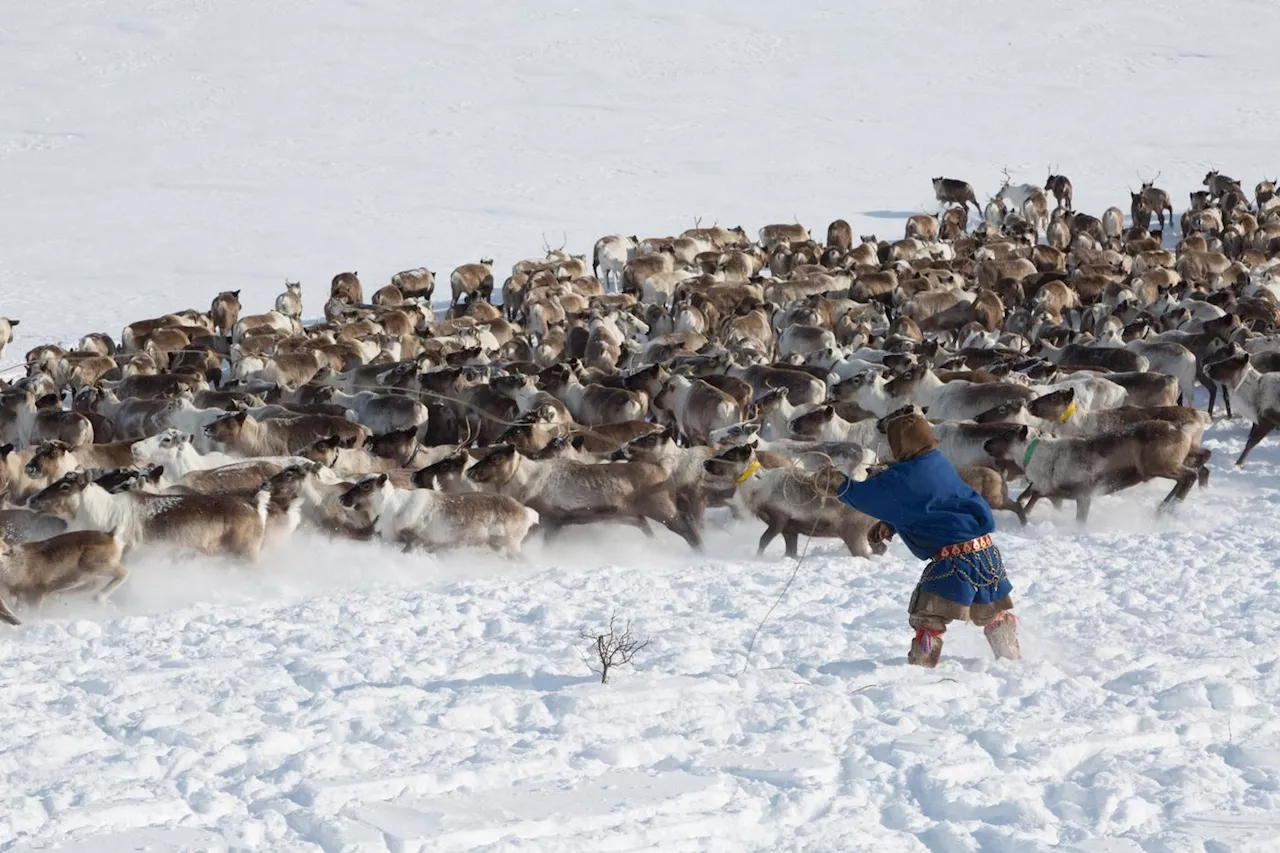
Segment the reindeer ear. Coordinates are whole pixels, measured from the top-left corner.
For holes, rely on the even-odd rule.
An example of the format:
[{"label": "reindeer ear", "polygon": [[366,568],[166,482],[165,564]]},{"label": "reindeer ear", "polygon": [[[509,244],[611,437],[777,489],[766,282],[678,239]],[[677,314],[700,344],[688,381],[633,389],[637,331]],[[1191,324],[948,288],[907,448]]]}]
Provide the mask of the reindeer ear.
[{"label": "reindeer ear", "polygon": [[235,414],[231,417],[237,422],[240,423],[244,423],[248,415],[247,410],[240,410]]},{"label": "reindeer ear", "polygon": [[378,475],[376,479],[376,484],[380,487],[386,484],[388,480],[388,475],[384,473]]},{"label": "reindeer ear", "polygon": [[0,459],[7,457],[14,449],[14,444],[8,443],[0,446]]},{"label": "reindeer ear", "polygon": [[1029,429],[1027,425],[1022,425],[1016,430],[1016,434],[1019,440],[1027,440],[1029,433]]}]

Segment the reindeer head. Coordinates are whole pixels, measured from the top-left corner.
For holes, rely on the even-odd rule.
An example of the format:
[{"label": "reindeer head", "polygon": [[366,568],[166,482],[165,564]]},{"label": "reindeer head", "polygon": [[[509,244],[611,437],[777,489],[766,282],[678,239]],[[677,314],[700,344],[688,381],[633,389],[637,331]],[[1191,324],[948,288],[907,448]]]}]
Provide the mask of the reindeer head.
[{"label": "reindeer head", "polygon": [[365,515],[372,518],[377,517],[385,500],[385,489],[391,488],[388,481],[388,475],[383,473],[366,476],[340,496],[339,503],[342,507]]},{"label": "reindeer head", "polygon": [[1026,405],[1027,412],[1037,418],[1055,423],[1064,422],[1075,409],[1075,388],[1067,387],[1041,396],[1036,398]]},{"label": "reindeer head", "polygon": [[205,426],[203,430],[205,436],[212,442],[216,444],[228,444],[236,441],[245,430],[248,419],[247,411],[240,411],[235,413],[222,416]]},{"label": "reindeer head", "polygon": [[717,486],[724,485],[741,477],[756,461],[755,446],[753,442],[727,448],[704,462],[702,466],[705,477]]},{"label": "reindeer head", "polygon": [[1022,398],[1008,401],[978,414],[973,417],[973,421],[980,424],[993,423],[1018,423],[1020,418],[1026,410],[1026,403]]},{"label": "reindeer head", "polygon": [[1024,424],[1011,428],[985,441],[983,445],[984,451],[995,460],[1014,462],[1020,466],[1025,456],[1026,450],[1031,438],[1031,429]]},{"label": "reindeer head", "polygon": [[403,429],[394,431],[380,435],[370,436],[365,440],[364,446],[366,450],[375,456],[396,460],[407,460],[416,448],[417,444],[417,427],[408,427]]},{"label": "reindeer head", "polygon": [[808,440],[816,440],[821,434],[825,427],[835,416],[834,406],[826,405],[791,419],[788,425],[788,431],[796,438]]},{"label": "reindeer head", "polygon": [[78,471],[69,473],[30,497],[27,502],[27,506],[34,511],[60,518],[66,521],[72,521],[78,513],[81,505],[83,492],[93,481],[90,472]]},{"label": "reindeer head", "polygon": [[509,444],[496,445],[488,454],[465,472],[466,478],[476,483],[492,485],[500,485],[508,481],[515,473],[520,462],[520,458],[514,446]]},{"label": "reindeer head", "polygon": [[64,442],[55,440],[45,442],[40,445],[24,467],[24,472],[30,479],[38,479],[59,476],[63,473],[67,458],[72,452],[72,448]]},{"label": "reindeer head", "polygon": [[307,478],[313,471],[314,462],[299,464],[290,464],[273,476],[263,481],[259,488],[267,490],[270,494],[273,502],[278,505],[288,505],[299,498],[301,489]]},{"label": "reindeer head", "polygon": [[172,457],[191,443],[191,437],[176,428],[168,428],[149,438],[135,442],[131,447],[131,452],[135,462],[143,463],[155,461],[159,459]]},{"label": "reindeer head", "polygon": [[413,484],[418,488],[434,489],[441,478],[450,477],[456,477],[462,474],[470,460],[469,453],[461,450],[450,454],[437,462],[416,471],[411,477]]},{"label": "reindeer head", "polygon": [[648,457],[662,450],[673,441],[672,429],[664,426],[661,430],[657,430],[631,440],[622,445],[609,456],[612,461],[622,461]]},{"label": "reindeer head", "polygon": [[140,488],[157,483],[164,471],[164,465],[157,465],[144,468],[125,467],[92,472],[94,484],[110,494],[118,494]]},{"label": "reindeer head", "polygon": [[527,453],[526,458],[533,460],[549,460],[564,457],[581,450],[585,441],[585,436],[580,435],[567,436],[563,435],[554,437],[540,450]]},{"label": "reindeer head", "polygon": [[1221,383],[1231,389],[1235,389],[1243,381],[1250,363],[1250,358],[1248,352],[1241,352],[1209,363],[1205,368],[1205,373],[1209,378]]}]

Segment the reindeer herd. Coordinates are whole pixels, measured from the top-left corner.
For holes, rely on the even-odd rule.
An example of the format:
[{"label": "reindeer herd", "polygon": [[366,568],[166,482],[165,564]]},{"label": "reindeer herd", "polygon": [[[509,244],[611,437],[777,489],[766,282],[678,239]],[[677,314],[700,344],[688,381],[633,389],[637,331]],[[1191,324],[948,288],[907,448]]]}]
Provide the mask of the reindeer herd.
[{"label": "reindeer herd", "polygon": [[[1200,445],[1218,400],[1253,424],[1238,465],[1280,421],[1280,200],[1267,180],[1248,198],[1237,181],[1214,171],[1191,197],[1176,245],[1166,249],[1163,230],[1171,196],[1148,181],[1131,198],[1129,225],[1118,206],[1093,216],[1074,209],[1071,181],[1051,173],[1043,186],[1006,184],[982,207],[971,184],[943,177],[932,181],[941,212],[909,217],[901,239],[856,238],[844,220],[831,223],[822,242],[799,224],[767,224],[752,239],[742,228],[696,227],[674,237],[602,237],[589,258],[544,246],[543,256],[514,263],[494,304],[494,260],[463,264],[451,273],[449,308],[437,317],[434,272],[424,267],[399,272],[367,299],[358,272],[333,277],[320,320],[304,324],[302,287],[289,281],[268,313],[245,315],[237,291],[218,293],[206,311],[190,308],[128,324],[117,339],[91,331],[72,350],[48,344],[26,352],[24,375],[0,386],[0,597],[37,606],[50,594],[94,588],[101,600],[127,579],[126,561],[137,547],[192,551],[253,563],[265,543],[286,540],[302,525],[327,536],[392,541],[407,549],[489,548],[516,560],[535,527],[550,541],[566,526],[588,524],[661,525],[699,550],[709,508],[725,508],[743,523],[763,524],[759,550],[780,535],[792,556],[801,535],[841,539],[855,557],[885,552],[874,520],[815,490],[811,473],[832,464],[863,478],[890,459],[883,426],[907,406],[933,420],[942,451],[991,504],[1025,522],[1037,500],[1073,501],[1083,523],[1093,499],[1156,478],[1173,481],[1164,508],[1207,482],[1209,452]],[[0,355],[19,322],[0,318]],[[1194,408],[1197,385],[1208,391],[1206,409]],[[0,620],[19,621],[2,601]],[[982,214],[971,230],[968,205]]]}]

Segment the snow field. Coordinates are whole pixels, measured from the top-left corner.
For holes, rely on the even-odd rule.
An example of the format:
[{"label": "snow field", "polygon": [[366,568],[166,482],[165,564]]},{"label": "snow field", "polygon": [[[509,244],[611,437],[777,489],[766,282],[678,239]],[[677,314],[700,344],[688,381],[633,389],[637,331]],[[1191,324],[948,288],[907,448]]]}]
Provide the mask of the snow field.
[{"label": "snow field", "polygon": [[[835,543],[816,543],[742,674],[744,645],[793,568],[777,554],[754,558],[758,525],[723,523],[699,558],[663,531],[651,543],[629,529],[585,528],[518,567],[485,557],[406,559],[393,550],[303,538],[252,570],[154,557],[139,565],[109,611],[63,602],[0,641],[0,850],[126,851],[719,850],[1233,853],[1274,850],[1280,825],[1275,552],[1280,452],[1268,441],[1241,473],[1227,470],[1246,433],[1238,421],[1212,427],[1213,481],[1169,519],[1153,519],[1160,483],[1097,502],[1087,531],[1043,505],[1025,530],[1001,513],[1000,542],[1012,569],[1026,661],[995,663],[976,629],[953,628],[938,671],[907,669],[905,604],[920,567],[897,543],[879,560],[853,561]],[[659,0],[582,3],[116,1],[13,6],[0,27],[0,313],[23,320],[2,365],[14,366],[29,347],[205,303],[222,289],[241,289],[246,314],[269,309],[285,278],[301,278],[309,317],[334,272],[357,269],[368,286],[422,263],[439,272],[489,254],[501,269],[563,235],[576,253],[605,233],[665,234],[714,220],[749,228],[796,217],[817,232],[841,216],[858,232],[897,236],[907,215],[934,208],[928,178],[945,173],[992,195],[1007,165],[1015,181],[1039,181],[1050,162],[1074,180],[1076,207],[1093,213],[1126,200],[1124,186],[1160,171],[1178,210],[1210,167],[1252,182],[1275,173],[1275,4],[1099,1],[1029,7],[1009,2],[773,5],[747,0],[727,10]],[[603,689],[579,658],[579,629],[603,623],[615,605],[654,645]]]}]

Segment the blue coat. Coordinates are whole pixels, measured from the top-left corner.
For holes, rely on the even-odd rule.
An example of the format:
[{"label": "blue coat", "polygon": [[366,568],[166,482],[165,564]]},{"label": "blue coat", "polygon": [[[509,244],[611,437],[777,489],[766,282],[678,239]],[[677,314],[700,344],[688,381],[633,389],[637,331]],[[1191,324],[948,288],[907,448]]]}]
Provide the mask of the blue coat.
[{"label": "blue coat", "polygon": [[[961,478],[952,464],[937,449],[895,464],[878,475],[861,482],[847,479],[836,495],[842,502],[892,526],[913,554],[922,559],[929,559],[944,547],[967,541],[995,531],[992,509],[983,498]],[[1005,576],[998,549],[992,546],[988,551],[929,563],[920,588],[962,605],[989,604],[1009,594],[1013,588]]]}]

